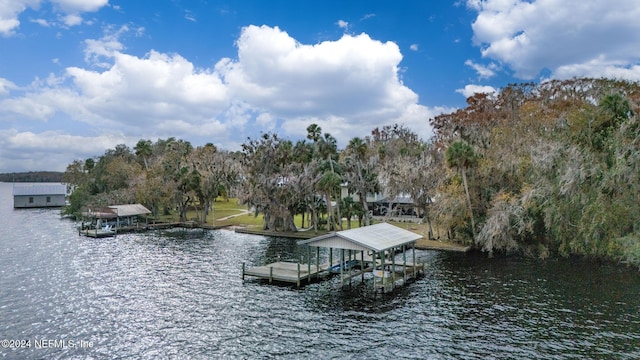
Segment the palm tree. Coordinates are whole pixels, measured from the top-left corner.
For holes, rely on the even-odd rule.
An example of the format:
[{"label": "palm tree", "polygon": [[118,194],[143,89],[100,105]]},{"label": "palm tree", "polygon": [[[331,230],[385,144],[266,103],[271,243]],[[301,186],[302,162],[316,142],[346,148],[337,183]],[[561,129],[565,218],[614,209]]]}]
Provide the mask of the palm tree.
[{"label": "palm tree", "polygon": [[[336,173],[334,167],[334,162],[333,158],[337,153],[337,141],[330,133],[324,133],[323,137],[319,137],[316,142],[318,153],[321,159],[326,159],[329,165],[331,176],[325,174],[321,177],[329,181],[325,181],[322,188],[325,192],[327,198],[328,224],[330,229],[335,229],[337,223],[342,231],[342,221],[337,221],[333,213],[333,207],[331,201],[331,194],[335,194],[339,189],[340,181],[340,177]],[[339,219],[341,218],[339,200],[336,204],[336,209]],[[337,181],[337,191],[335,185]]]},{"label": "palm tree", "polygon": [[447,149],[445,155],[446,162],[448,167],[455,169],[461,173],[466,196],[467,204],[471,219],[472,227],[472,236],[475,243],[475,224],[468,186],[466,171],[474,166],[478,160],[473,147],[463,140],[459,140],[451,144]]},{"label": "palm tree", "polygon": [[355,214],[356,216],[357,209],[356,209],[358,204],[354,202],[353,197],[349,196],[342,199],[340,199],[341,207],[347,220],[347,228],[351,230],[351,219]]},{"label": "palm tree", "polygon": [[337,226],[337,222],[334,214],[333,213],[333,206],[332,201],[331,194],[335,194],[340,188],[341,179],[338,175],[332,172],[325,172],[322,176],[317,183],[317,189],[325,194],[325,197],[327,205],[327,209],[328,217],[327,221],[329,230],[336,230]]},{"label": "palm tree", "polygon": [[322,130],[321,127],[314,123],[314,124],[309,125],[307,128],[307,139],[312,140],[315,144],[320,138]]},{"label": "palm tree", "polygon": [[145,170],[148,170],[148,157],[151,156],[152,152],[152,144],[150,140],[141,140],[143,139],[139,140],[134,149],[135,149],[135,154],[140,158],[142,158],[145,168]]}]

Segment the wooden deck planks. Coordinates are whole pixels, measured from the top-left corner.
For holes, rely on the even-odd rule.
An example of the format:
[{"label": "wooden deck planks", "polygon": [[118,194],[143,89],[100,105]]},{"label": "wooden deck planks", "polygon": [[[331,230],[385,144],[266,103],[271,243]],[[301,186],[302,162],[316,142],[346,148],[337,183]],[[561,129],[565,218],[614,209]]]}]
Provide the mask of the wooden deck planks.
[{"label": "wooden deck planks", "polygon": [[[243,262],[243,268],[242,279],[244,280],[245,276],[249,276],[272,281],[278,281],[297,284],[299,286],[303,282],[316,277],[321,274],[326,274],[330,264],[322,264],[318,269],[315,265],[301,264],[289,262],[275,262],[267,265],[247,268]],[[424,273],[424,264],[419,264],[407,263],[404,269],[402,263],[396,263],[395,268],[391,271],[393,279],[389,279],[392,284],[399,279],[407,280],[412,279]],[[365,273],[371,272],[373,269],[371,261],[365,269],[354,271],[348,271],[343,274],[342,282],[361,276]],[[392,267],[390,263],[387,266]]]},{"label": "wooden deck planks", "polygon": [[243,276],[251,276],[266,279],[286,282],[299,283],[311,276],[315,276],[320,272],[326,271],[326,269],[321,266],[318,270],[315,264],[310,266],[311,271],[309,273],[309,265],[287,262],[276,262],[262,266],[247,268],[243,266]]}]

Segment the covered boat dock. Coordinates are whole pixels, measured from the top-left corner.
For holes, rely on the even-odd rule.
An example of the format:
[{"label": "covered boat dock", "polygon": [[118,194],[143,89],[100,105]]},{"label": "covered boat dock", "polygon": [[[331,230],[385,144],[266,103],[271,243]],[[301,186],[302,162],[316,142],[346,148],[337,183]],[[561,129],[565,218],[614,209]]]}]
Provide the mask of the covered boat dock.
[{"label": "covered boat dock", "polygon": [[[89,219],[89,224],[83,224],[79,230],[81,234],[91,237],[104,237],[113,236],[119,232],[127,232],[139,230],[141,229],[139,221],[139,217],[146,216],[152,212],[140,204],[126,204],[124,205],[114,205],[94,210],[90,209],[82,214],[84,219]],[[148,226],[145,218],[145,224],[141,227],[145,230]]]},{"label": "covered boat dock", "polygon": [[[309,255],[307,264],[285,263],[280,262],[247,269],[243,263],[243,277],[250,276],[266,279],[296,283],[299,287],[302,281],[311,282],[313,278],[318,279],[322,276],[339,273],[341,286],[359,276],[364,281],[366,273],[371,273],[373,277],[373,285],[375,290],[386,291],[424,274],[424,264],[416,263],[415,248],[415,242],[423,236],[387,223],[380,223],[371,226],[334,232],[308,239],[297,241],[298,245],[307,245]],[[329,248],[329,261],[320,265],[320,248]],[[316,248],[315,264],[311,264],[311,248]],[[407,260],[409,247],[411,251],[411,261]],[[401,260],[396,260],[397,253],[401,253]],[[335,253],[339,258],[334,262]]]}]

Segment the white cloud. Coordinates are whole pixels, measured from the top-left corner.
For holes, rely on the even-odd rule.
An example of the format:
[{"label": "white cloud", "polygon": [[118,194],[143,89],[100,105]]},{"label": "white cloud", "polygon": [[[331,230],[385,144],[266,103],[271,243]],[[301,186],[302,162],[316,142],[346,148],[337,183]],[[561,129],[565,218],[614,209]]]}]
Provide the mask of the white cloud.
[{"label": "white cloud", "polygon": [[260,126],[265,131],[271,131],[275,130],[276,123],[274,118],[268,113],[262,113],[256,117],[256,124]]},{"label": "white cloud", "polygon": [[496,75],[495,71],[498,67],[493,63],[487,66],[479,64],[476,63],[471,60],[466,60],[464,64],[470,67],[476,71],[480,79],[487,79],[492,77]]},{"label": "white cloud", "polygon": [[[4,0],[0,2],[0,34],[6,37],[13,35],[20,24],[19,15],[28,8],[36,10],[44,3],[51,3],[59,14],[61,12],[61,19],[66,26],[75,26],[83,23],[80,14],[87,12],[95,12],[108,5],[108,0]],[[34,21],[44,26],[53,22],[44,19],[36,19]]]},{"label": "white cloud", "polygon": [[608,60],[605,55],[585,63],[560,66],[554,72],[553,77],[565,79],[583,76],[597,78],[601,77],[619,79],[625,79],[633,81],[640,81],[640,64],[630,65],[624,62]]},{"label": "white cloud", "polygon": [[495,93],[499,90],[491,86],[476,85],[472,84],[468,84],[462,89],[457,89],[456,92],[461,94],[467,98],[472,96],[477,93],[485,93],[490,94]]},{"label": "white cloud", "polygon": [[43,19],[32,19],[31,22],[39,24],[41,26],[46,27],[50,27],[51,25],[47,20]]},{"label": "white cloud", "polygon": [[20,21],[18,19],[19,14],[26,10],[27,8],[31,8],[35,9],[39,7],[41,0],[12,0],[10,1],[3,1],[0,7],[0,33],[4,36],[9,36],[14,34],[16,28],[20,25]]},{"label": "white cloud", "polygon": [[558,0],[537,0],[533,1],[515,0],[469,0],[466,5],[479,13],[472,25],[475,44],[480,47],[483,57],[493,59],[509,66],[520,79],[532,79],[539,75],[542,70],[549,69],[553,77],[574,76],[604,76],[610,73],[622,75],[630,79],[638,78],[637,66],[640,62],[640,55],[637,50],[640,46],[640,8],[636,0],[596,0],[577,2]]},{"label": "white cloud", "polygon": [[[418,103],[418,96],[401,82],[398,72],[402,56],[396,43],[376,41],[365,34],[343,36],[337,40],[311,45],[301,44],[279,28],[250,26],[243,29],[237,42],[238,54],[236,60],[223,58],[210,68],[196,68],[190,61],[178,54],[169,54],[151,50],[143,57],[127,54],[118,37],[128,29],[122,28],[100,39],[85,41],[85,56],[91,67],[68,67],[62,75],[52,75],[14,93],[15,84],[0,80],[0,117],[16,127],[29,121],[39,121],[59,130],[53,134],[44,130],[40,133],[18,130],[6,134],[0,148],[6,145],[8,150],[24,145],[24,152],[36,152],[38,146],[70,156],[61,161],[59,166],[64,166],[81,154],[85,157],[102,154],[104,150],[120,143],[134,145],[139,138],[163,138],[174,136],[197,143],[213,142],[221,147],[236,150],[247,136],[254,137],[260,132],[274,131],[284,136],[305,138],[307,126],[314,122],[333,134],[344,147],[353,136],[366,136],[373,128],[395,123],[404,124],[426,139],[433,133],[428,118],[453,109],[424,107]],[[84,137],[68,135],[76,133],[93,133],[98,135]],[[62,141],[66,150],[57,148]]]},{"label": "white cloud", "polygon": [[189,21],[193,22],[197,22],[197,19],[195,15],[192,11],[188,10],[186,10],[185,13],[184,18]]},{"label": "white cloud", "polygon": [[67,165],[76,159],[84,159],[103,154],[106,149],[112,148],[119,144],[126,143],[134,143],[139,139],[133,139],[117,134],[104,134],[96,136],[76,136],[53,131],[46,131],[41,133],[21,132],[15,129],[0,130],[0,169],[6,169],[12,171],[48,170],[53,171],[64,171]]},{"label": "white cloud", "polygon": [[76,14],[69,14],[62,17],[64,24],[70,27],[72,26],[76,26],[82,24],[83,19],[80,15]]},{"label": "white cloud", "polygon": [[418,127],[426,133],[420,135],[426,137],[431,133],[427,119],[434,110],[418,105],[418,96],[410,89],[403,85],[398,76],[398,66],[402,58],[398,46],[392,42],[385,43],[372,39],[365,33],[356,36],[346,35],[335,41],[327,41],[313,45],[301,44],[278,28],[251,26],[244,28],[237,42],[239,61],[223,60],[217,66],[232,95],[245,101],[254,108],[266,111],[276,118],[283,119],[282,131],[294,135],[303,135],[307,125],[313,122],[323,123],[339,141],[347,141],[354,136],[361,136],[377,126],[402,121],[417,131]]},{"label": "white cloud", "polygon": [[349,23],[343,20],[338,20],[336,24],[341,28],[346,29],[348,29],[349,25]]},{"label": "white cloud", "polygon": [[6,79],[2,78],[0,78],[0,97],[3,96],[9,95],[10,91],[17,88],[17,86],[12,82]]},{"label": "white cloud", "polygon": [[67,13],[93,12],[97,11],[103,7],[108,5],[109,0],[49,0],[54,4],[58,6],[63,11]]},{"label": "white cloud", "polygon": [[[194,68],[193,64],[177,54],[171,55],[152,51],[142,58],[120,53],[115,53],[113,66],[104,72],[99,72],[73,67],[67,69],[68,76],[72,79],[84,109],[95,118],[108,119],[124,127],[141,130],[150,126],[181,120],[186,121],[194,125],[206,123],[226,108],[228,102],[227,91],[217,75],[208,70],[199,70]],[[196,133],[202,133],[195,129]]]},{"label": "white cloud", "polygon": [[411,44],[410,46],[410,50],[414,51],[418,51],[419,49],[419,45],[417,44]]},{"label": "white cloud", "polygon": [[120,42],[119,37],[130,30],[126,25],[113,32],[110,32],[98,40],[92,39],[86,39],[85,44],[84,57],[85,61],[99,67],[107,68],[111,66],[111,62],[115,55],[124,50],[124,45]]}]

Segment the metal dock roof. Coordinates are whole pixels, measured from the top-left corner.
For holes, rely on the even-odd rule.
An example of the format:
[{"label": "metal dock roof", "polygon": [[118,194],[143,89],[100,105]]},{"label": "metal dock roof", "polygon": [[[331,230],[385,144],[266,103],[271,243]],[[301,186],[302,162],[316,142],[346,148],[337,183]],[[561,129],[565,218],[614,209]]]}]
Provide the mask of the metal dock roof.
[{"label": "metal dock roof", "polygon": [[340,231],[323,235],[306,240],[302,240],[297,243],[300,245],[307,245],[317,247],[327,247],[339,249],[347,249],[363,251],[370,250],[378,252],[412,243],[423,237],[423,236],[387,223],[380,223],[375,225]]}]

